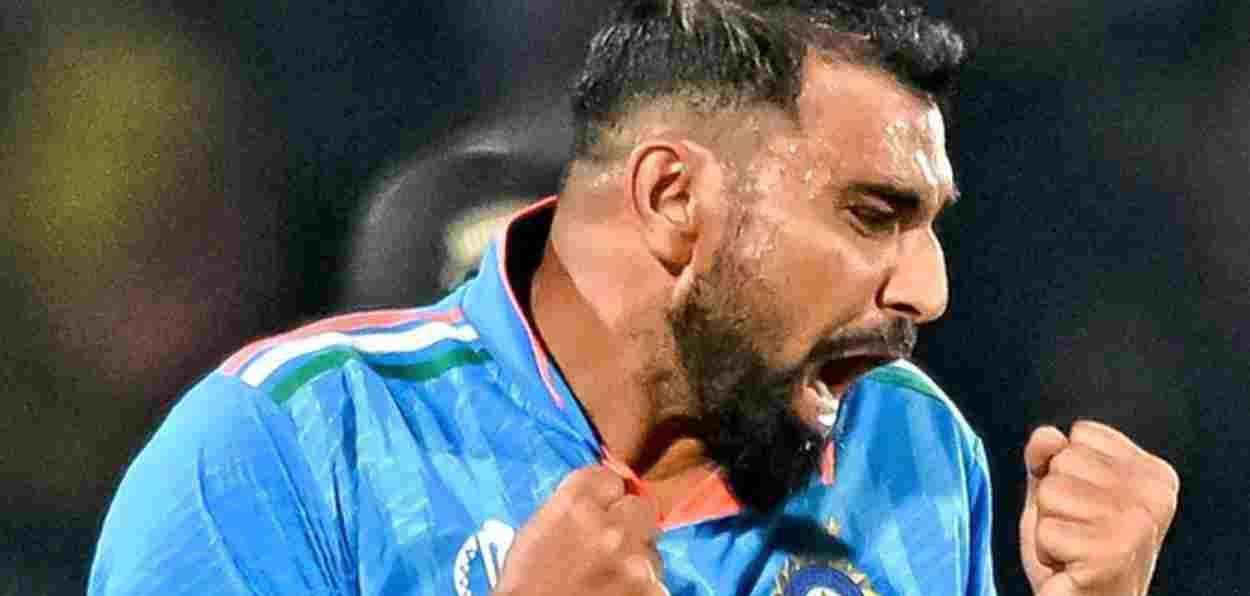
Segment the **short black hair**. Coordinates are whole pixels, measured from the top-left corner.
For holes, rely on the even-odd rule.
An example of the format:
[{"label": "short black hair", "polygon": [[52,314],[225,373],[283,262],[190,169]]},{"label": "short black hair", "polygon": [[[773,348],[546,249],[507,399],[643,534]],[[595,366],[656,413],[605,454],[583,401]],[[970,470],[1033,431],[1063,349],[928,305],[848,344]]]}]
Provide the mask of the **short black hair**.
[{"label": "short black hair", "polygon": [[649,101],[666,97],[682,98],[694,109],[711,110],[770,103],[794,115],[802,82],[802,66],[810,47],[856,64],[879,67],[912,91],[933,99],[945,112],[953,91],[956,76],[969,51],[963,36],[950,24],[928,16],[918,6],[884,0],[624,0],[590,42],[586,63],[573,91],[574,159],[596,159],[604,134],[633,109]]}]

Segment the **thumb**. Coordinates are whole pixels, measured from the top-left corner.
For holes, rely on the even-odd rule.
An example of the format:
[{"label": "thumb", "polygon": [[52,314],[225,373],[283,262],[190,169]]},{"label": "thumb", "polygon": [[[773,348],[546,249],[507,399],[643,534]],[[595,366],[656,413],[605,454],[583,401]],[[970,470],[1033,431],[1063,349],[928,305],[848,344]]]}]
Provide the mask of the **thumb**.
[{"label": "thumb", "polygon": [[1051,459],[1069,445],[1069,441],[1062,431],[1055,427],[1050,425],[1037,428],[1031,435],[1026,445],[1024,455],[1025,462],[1028,473],[1028,496],[1026,500],[1031,502],[1034,497],[1034,490],[1038,481],[1048,473]]},{"label": "thumb", "polygon": [[1027,472],[1027,492],[1020,522],[1020,546],[1023,565],[1036,596],[1065,596],[1072,593],[1071,578],[1060,572],[1062,568],[1039,543],[1036,535],[1040,514],[1037,498],[1037,487],[1041,479],[1048,474],[1051,460],[1069,444],[1066,436],[1058,429],[1052,426],[1044,426],[1033,431],[1026,445],[1024,456]]},{"label": "thumb", "polygon": [[1072,576],[1066,572],[1061,572],[1050,577],[1036,592],[1035,596],[1077,596],[1081,593]]}]

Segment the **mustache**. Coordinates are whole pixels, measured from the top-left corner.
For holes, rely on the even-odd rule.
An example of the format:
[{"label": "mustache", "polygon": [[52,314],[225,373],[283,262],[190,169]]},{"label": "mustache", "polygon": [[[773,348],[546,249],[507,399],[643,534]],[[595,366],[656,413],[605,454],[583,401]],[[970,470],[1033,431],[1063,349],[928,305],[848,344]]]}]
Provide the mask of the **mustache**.
[{"label": "mustache", "polygon": [[813,357],[819,359],[835,359],[867,354],[885,354],[897,358],[910,358],[917,344],[918,334],[917,325],[909,319],[895,318],[877,327],[866,329],[859,329],[841,333],[830,337],[819,345],[813,352]]}]

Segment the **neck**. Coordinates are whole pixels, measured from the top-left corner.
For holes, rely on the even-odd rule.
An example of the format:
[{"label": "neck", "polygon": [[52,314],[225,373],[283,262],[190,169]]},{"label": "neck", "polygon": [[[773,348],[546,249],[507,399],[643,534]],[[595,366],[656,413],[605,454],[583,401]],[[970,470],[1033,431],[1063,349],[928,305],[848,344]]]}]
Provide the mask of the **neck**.
[{"label": "neck", "polygon": [[[531,315],[540,337],[613,457],[630,466],[643,479],[656,482],[689,478],[695,472],[702,479],[708,466],[703,443],[689,435],[689,419],[665,412],[650,392],[646,378],[648,361],[655,356],[657,333],[639,331],[647,326],[637,311],[625,312],[624,304],[645,302],[620,271],[609,271],[601,265],[584,279],[575,280],[567,260],[561,259],[562,237],[557,231],[562,228],[563,205],[558,210],[541,262],[529,288]],[[597,309],[587,293],[597,291],[636,299],[614,302],[622,307],[614,313],[609,311],[614,300],[603,300],[609,307]],[[579,237],[611,238],[612,233],[596,233],[581,221]],[[584,255],[596,248],[571,246],[569,252]],[[653,317],[657,309],[648,309]]]}]

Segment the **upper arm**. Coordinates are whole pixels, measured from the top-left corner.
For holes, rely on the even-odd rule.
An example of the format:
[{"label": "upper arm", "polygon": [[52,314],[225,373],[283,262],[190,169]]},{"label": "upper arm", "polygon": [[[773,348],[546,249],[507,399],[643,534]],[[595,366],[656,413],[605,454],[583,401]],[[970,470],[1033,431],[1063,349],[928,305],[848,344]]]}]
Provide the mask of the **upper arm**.
[{"label": "upper arm", "polygon": [[206,378],[181,400],[128,470],[107,514],[91,571],[88,591],[92,596],[148,594],[252,594],[353,594],[355,583],[350,550],[339,524],[320,494],[290,418],[260,392],[232,378],[215,374]]}]

